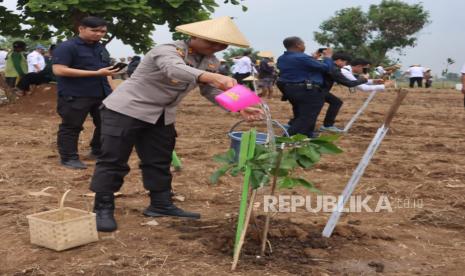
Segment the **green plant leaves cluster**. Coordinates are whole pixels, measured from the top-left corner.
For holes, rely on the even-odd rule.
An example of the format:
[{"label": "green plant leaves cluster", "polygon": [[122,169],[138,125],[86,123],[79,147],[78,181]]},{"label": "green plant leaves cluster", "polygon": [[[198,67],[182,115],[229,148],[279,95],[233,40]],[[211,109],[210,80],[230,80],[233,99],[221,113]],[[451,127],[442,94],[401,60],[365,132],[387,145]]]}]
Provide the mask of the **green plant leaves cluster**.
[{"label": "green plant leaves cluster", "polygon": [[284,188],[291,189],[297,186],[302,186],[314,192],[318,192],[313,183],[302,178],[294,176],[298,168],[309,169],[321,160],[321,156],[325,154],[338,154],[344,152],[333,143],[340,137],[336,135],[324,136],[314,139],[310,139],[304,135],[298,134],[290,137],[277,137],[276,144],[280,146],[277,150],[272,150],[264,145],[256,145],[255,152],[253,158],[247,160],[244,166],[240,167],[235,159],[235,152],[231,149],[223,154],[216,155],[213,160],[223,165],[213,173],[209,180],[215,185],[223,175],[229,174],[234,177],[244,173],[247,166],[252,170],[250,182],[253,189],[270,184],[271,179],[276,175],[278,188]]},{"label": "green plant leaves cluster", "polygon": [[[83,17],[90,15],[98,16],[111,23],[108,29],[107,43],[116,37],[126,44],[131,45],[136,53],[146,53],[154,44],[151,37],[156,25],[167,24],[172,33],[177,25],[208,19],[219,5],[216,0],[84,0],[18,0],[16,14],[0,6],[0,21],[2,25],[0,36],[16,36],[28,38],[35,40],[49,40],[56,37],[60,41],[75,35],[78,23]],[[241,5],[242,1],[232,0],[225,0],[224,4]],[[181,38],[180,33],[174,33],[172,38]]]}]

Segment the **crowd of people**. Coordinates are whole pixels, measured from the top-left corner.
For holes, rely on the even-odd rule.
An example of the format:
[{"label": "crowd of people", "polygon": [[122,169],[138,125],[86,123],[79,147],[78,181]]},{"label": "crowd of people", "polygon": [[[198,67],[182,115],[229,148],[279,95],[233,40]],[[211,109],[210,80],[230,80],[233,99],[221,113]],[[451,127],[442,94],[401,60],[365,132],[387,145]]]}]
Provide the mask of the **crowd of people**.
[{"label": "crowd of people", "polygon": [[[87,169],[86,165],[81,160],[78,150],[78,140],[85,120],[90,115],[95,126],[89,156],[97,160],[90,187],[95,194],[94,212],[96,213],[98,230],[110,232],[118,229],[114,215],[115,203],[114,193],[121,188],[129,171],[128,160],[134,147],[139,158],[143,185],[149,191],[150,205],[143,211],[144,215],[153,217],[164,216],[199,218],[200,214],[183,210],[173,204],[170,165],[176,141],[175,119],[177,106],[188,92],[198,87],[202,96],[216,105],[215,96],[239,83],[247,84],[254,90],[257,82],[261,97],[272,98],[274,85],[280,89],[283,101],[288,101],[292,107],[292,116],[288,123],[289,135],[302,134],[312,137],[318,136],[319,132],[315,130],[317,119],[325,103],[330,104],[319,131],[342,132],[335,124],[336,118],[343,104],[342,100],[331,92],[335,83],[361,91],[382,91],[395,84],[388,77],[397,69],[377,66],[374,79],[369,76],[371,61],[342,52],[333,53],[332,48],[321,48],[311,55],[306,54],[305,42],[299,37],[294,36],[283,39],[284,53],[275,60],[272,53],[264,51],[258,53],[259,60],[253,62],[250,51],[245,50],[243,55],[226,60],[217,60],[215,53],[223,51],[230,45],[246,48],[251,46],[229,16],[177,26],[176,30],[190,38],[156,46],[142,58],[138,56],[128,59],[112,60],[108,51],[100,41],[107,33],[107,22],[100,18],[91,16],[81,19],[78,35],[46,50],[41,44],[25,57],[26,44],[21,41],[14,42],[12,52],[0,51],[0,60],[5,60],[4,75],[9,85],[22,95],[30,90],[30,85],[57,81],[57,112],[61,119],[57,134],[57,144],[61,165],[71,169]],[[249,107],[239,112],[245,120],[262,120],[264,111],[255,107]],[[420,85],[428,70],[418,66],[413,66],[408,70],[412,81]],[[116,87],[114,81],[117,77],[125,81]],[[465,65],[462,79],[465,83]]]}]

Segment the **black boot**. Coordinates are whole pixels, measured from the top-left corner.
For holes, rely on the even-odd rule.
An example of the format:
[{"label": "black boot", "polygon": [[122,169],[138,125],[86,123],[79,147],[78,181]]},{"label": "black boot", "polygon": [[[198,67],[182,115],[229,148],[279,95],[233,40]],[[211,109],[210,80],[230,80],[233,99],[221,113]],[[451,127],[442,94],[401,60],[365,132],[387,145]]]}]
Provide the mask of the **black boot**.
[{"label": "black boot", "polygon": [[150,192],[151,205],[144,210],[143,214],[147,216],[154,217],[170,216],[179,217],[183,217],[195,219],[199,219],[201,214],[185,211],[175,206],[172,201],[171,195],[171,191],[168,190],[163,192]]},{"label": "black boot", "polygon": [[103,232],[112,232],[116,230],[117,226],[116,222],[114,218],[114,210],[115,206],[114,201],[114,197],[113,193],[96,193],[95,196],[94,211],[96,215],[97,230]]}]

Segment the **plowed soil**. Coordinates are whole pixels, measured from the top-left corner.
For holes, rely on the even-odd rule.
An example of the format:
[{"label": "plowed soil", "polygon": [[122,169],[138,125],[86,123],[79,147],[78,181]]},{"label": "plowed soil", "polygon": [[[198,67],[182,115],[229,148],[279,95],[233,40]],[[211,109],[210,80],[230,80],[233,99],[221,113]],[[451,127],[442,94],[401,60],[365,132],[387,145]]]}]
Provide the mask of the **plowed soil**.
[{"label": "plowed soil", "polygon": [[[86,123],[80,139],[80,152],[89,169],[76,171],[60,167],[56,146],[56,132],[60,120],[55,111],[56,94],[54,86],[41,86],[31,95],[20,98],[16,103],[0,107],[0,239],[0,275],[376,275],[462,275],[465,270],[465,136],[463,129],[465,118],[462,95],[458,91],[433,89],[411,90],[392,123],[392,127],[362,178],[354,195],[376,197],[387,195],[394,212],[360,212],[344,214],[331,238],[322,238],[321,232],[330,214],[322,212],[312,213],[300,208],[296,213],[278,213],[273,216],[270,234],[271,253],[258,259],[259,235],[264,222],[263,195],[269,192],[265,189],[259,192],[255,224],[251,225],[238,268],[231,273],[232,249],[241,188],[241,178],[225,177],[216,187],[210,184],[208,178],[218,166],[211,158],[229,148],[228,130],[241,118],[236,114],[229,114],[214,106],[193,90],[179,107],[176,127],[179,135],[176,150],[183,163],[183,170],[174,173],[174,192],[186,199],[175,203],[184,209],[202,212],[202,220],[194,221],[160,217],[156,226],[146,225],[150,220],[141,215],[149,200],[142,185],[137,156],[133,155],[130,160],[131,170],[121,191],[123,195],[117,198],[116,218],[119,224],[118,232],[110,234],[100,233],[100,241],[62,252],[57,252],[30,244],[27,215],[56,208],[59,196],[67,189],[72,189],[64,205],[90,211],[94,200],[86,195],[95,162],[85,158],[93,128],[90,118]],[[337,143],[346,152],[336,156],[325,156],[316,167],[301,175],[314,182],[324,195],[339,195],[350,177],[395,97],[394,93],[379,93],[351,130]],[[345,101],[337,125],[344,126],[368,96],[364,93],[350,94],[344,88],[334,92]],[[283,102],[276,96],[268,102],[275,120],[286,123],[291,113],[289,103]],[[281,194],[310,195],[305,189],[281,190]],[[56,188],[47,190],[52,196],[29,195],[49,186]]]}]

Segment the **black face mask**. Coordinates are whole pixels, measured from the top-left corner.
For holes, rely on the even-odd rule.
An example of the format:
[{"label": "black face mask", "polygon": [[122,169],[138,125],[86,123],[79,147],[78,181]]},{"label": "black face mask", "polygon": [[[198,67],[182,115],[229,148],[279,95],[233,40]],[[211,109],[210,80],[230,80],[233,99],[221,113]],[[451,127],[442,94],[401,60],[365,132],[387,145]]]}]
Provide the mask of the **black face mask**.
[{"label": "black face mask", "polygon": [[369,68],[363,68],[363,74],[367,74],[369,72]]}]

